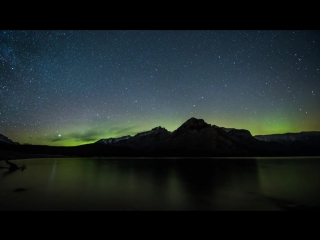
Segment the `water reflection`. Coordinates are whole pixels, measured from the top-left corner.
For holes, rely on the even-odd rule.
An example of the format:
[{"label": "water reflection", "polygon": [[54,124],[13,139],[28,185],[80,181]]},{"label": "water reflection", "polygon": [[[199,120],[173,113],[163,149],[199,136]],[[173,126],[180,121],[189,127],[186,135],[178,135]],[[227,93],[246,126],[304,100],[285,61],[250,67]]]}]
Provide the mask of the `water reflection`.
[{"label": "water reflection", "polygon": [[309,206],[320,207],[320,191],[318,190],[320,186],[320,161],[316,158],[284,158],[280,159],[274,158],[272,159],[263,159],[259,160],[259,166],[258,170],[261,189],[261,194],[272,199],[279,199],[285,203],[291,203],[301,204]]},{"label": "water reflection", "polygon": [[2,175],[2,177],[5,177],[10,175],[16,171],[17,170],[13,170],[7,169],[9,170],[4,171]]},{"label": "water reflection", "polygon": [[196,161],[192,159],[188,159],[188,161],[181,160],[174,167],[177,172],[179,180],[184,190],[187,194],[188,209],[193,210],[239,210],[248,207],[246,202],[238,201],[241,197],[246,198],[250,197],[247,193],[259,191],[259,187],[257,175],[257,170],[255,161],[247,161],[243,166],[243,162],[239,161],[234,161],[226,159],[219,160],[203,159]]},{"label": "water reflection", "polygon": [[[319,168],[314,168],[310,177],[304,177],[309,174],[310,165],[306,164],[298,172],[291,162],[284,163],[282,168],[263,161],[252,159],[117,159],[84,159],[71,159],[48,159],[20,160],[22,164],[28,165],[27,171],[13,174],[8,178],[4,178],[6,173],[4,169],[0,169],[2,176],[0,184],[0,205],[2,210],[10,209],[33,210],[282,210],[274,199],[283,199],[290,198],[294,199],[310,197],[318,198],[320,194],[314,193],[315,189],[307,186],[312,181],[319,186]],[[23,192],[16,193],[12,191],[18,188],[28,189]],[[283,189],[297,190],[294,195]],[[286,181],[283,176],[287,176]],[[301,187],[293,188],[300,185]]]}]

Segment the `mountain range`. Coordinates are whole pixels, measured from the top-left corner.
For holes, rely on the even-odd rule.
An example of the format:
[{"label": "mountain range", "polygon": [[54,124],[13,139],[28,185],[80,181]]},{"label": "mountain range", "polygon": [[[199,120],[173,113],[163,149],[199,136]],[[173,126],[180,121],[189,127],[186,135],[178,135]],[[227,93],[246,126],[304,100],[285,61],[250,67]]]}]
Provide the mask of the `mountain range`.
[{"label": "mountain range", "polygon": [[6,137],[0,134],[0,155],[3,150],[13,153],[47,156],[115,156],[136,157],[140,156],[151,157],[166,157],[177,156],[186,157],[190,156],[195,157],[204,157],[227,156],[234,157],[257,156],[291,156],[320,155],[320,132],[309,132],[263,135],[252,136],[249,130],[242,129],[226,128],[206,123],[203,119],[199,119],[192,117],[175,130],[171,132],[161,126],[153,128],[149,131],[139,133],[133,136],[129,135],[117,138],[100,139],[94,143],[71,147],[59,147],[36,145],[21,145],[12,141]]}]

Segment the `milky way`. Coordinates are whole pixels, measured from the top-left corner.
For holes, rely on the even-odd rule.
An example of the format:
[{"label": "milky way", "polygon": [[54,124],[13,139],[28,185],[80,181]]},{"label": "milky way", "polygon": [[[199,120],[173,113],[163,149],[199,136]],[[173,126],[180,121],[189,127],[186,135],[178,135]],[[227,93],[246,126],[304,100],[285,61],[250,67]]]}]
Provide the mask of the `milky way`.
[{"label": "milky way", "polygon": [[320,130],[320,31],[266,30],[231,31],[225,30],[191,31],[187,30],[129,31],[106,30],[94,31],[45,31],[41,30],[23,31],[2,30],[0,34],[0,133],[15,141],[22,143],[54,145],[76,145],[93,142],[102,138],[132,135],[161,125],[172,132],[190,117],[202,118],[208,123],[223,127],[230,127],[248,129],[253,135]]}]

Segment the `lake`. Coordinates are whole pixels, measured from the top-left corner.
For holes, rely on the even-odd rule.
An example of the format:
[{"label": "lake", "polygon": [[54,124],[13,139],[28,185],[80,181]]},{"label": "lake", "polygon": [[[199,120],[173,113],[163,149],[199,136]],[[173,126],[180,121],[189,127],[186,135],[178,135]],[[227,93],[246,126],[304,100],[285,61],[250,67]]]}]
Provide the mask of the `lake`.
[{"label": "lake", "polygon": [[[286,158],[175,158],[142,158],[138,159],[112,158],[57,158],[13,160],[18,166],[27,165],[27,169],[10,172],[6,169],[0,168],[0,210],[65,211],[94,211],[115,210],[134,211],[138,210],[146,211],[257,211],[310,210],[320,210],[320,158],[304,157]],[[0,161],[0,166],[5,167],[5,161]]]}]

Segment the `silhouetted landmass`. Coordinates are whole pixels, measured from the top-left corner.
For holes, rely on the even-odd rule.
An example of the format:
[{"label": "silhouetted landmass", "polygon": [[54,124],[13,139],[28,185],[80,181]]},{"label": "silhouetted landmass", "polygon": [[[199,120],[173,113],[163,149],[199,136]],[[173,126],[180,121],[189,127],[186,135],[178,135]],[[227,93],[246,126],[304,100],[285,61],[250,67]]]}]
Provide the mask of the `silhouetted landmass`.
[{"label": "silhouetted landmass", "polygon": [[[83,157],[116,156],[131,157],[138,156],[136,152],[132,149],[120,147],[105,146],[101,145],[93,144],[82,145],[73,147],[59,147],[55,146],[35,145],[20,145],[0,144],[0,155],[4,148],[5,149],[6,155],[9,156],[9,159],[15,159],[15,155],[19,158],[25,158],[62,157]],[[7,158],[2,157],[3,160]]]},{"label": "silhouetted landmass", "polygon": [[114,139],[101,139],[95,143],[111,146],[118,146],[129,147],[138,150],[143,150],[144,154],[150,156],[180,156],[184,157],[188,156],[193,157],[197,156],[204,157],[226,156],[234,157],[257,156],[286,156],[319,155],[320,151],[312,145],[312,141],[304,144],[300,143],[301,147],[293,146],[292,147],[277,141],[262,141],[251,135],[250,131],[243,129],[226,128],[220,127],[206,123],[203,119],[190,118],[176,130],[171,133],[164,128],[160,127],[155,128],[150,131],[138,134],[132,137],[130,136]]},{"label": "silhouetted landmass", "polygon": [[252,136],[248,130],[242,129],[226,128],[220,127],[206,123],[203,119],[191,118],[174,131],[170,132],[164,128],[159,126],[149,131],[139,133],[134,136],[125,136],[118,138],[101,139],[94,143],[71,147],[64,147],[37,145],[20,145],[1,135],[0,142],[0,159],[30,158],[39,157],[146,157],[244,157],[267,156],[307,156],[320,155],[320,132],[305,132],[293,134],[292,133],[260,136]]},{"label": "silhouetted landmass", "polygon": [[296,154],[303,153],[310,155],[319,155],[320,143],[320,132],[318,132],[312,131],[312,132],[290,133],[281,134],[263,135],[258,135],[254,137],[257,139],[266,142],[271,143],[271,142],[280,144],[285,147],[289,149],[294,153]]}]

